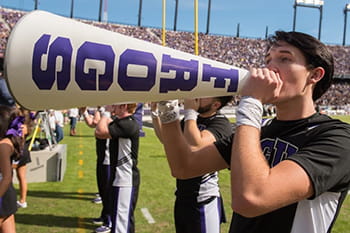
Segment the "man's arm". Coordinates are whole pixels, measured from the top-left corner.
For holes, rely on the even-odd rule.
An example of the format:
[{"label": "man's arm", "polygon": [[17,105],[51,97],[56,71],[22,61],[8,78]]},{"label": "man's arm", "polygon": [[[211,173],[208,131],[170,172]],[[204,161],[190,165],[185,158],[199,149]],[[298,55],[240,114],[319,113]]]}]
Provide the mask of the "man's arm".
[{"label": "man's arm", "polygon": [[[206,130],[204,130],[200,131],[198,127],[196,117],[193,117],[198,114],[197,111],[199,106],[199,102],[198,99],[185,99],[184,101],[185,117],[184,122],[185,120],[184,129],[184,135],[190,145],[193,146],[200,147],[215,142],[216,140],[214,136],[210,131]],[[185,115],[189,113],[189,118]]]},{"label": "man's arm", "polygon": [[240,214],[248,217],[252,217],[264,214],[306,198],[310,197],[313,193],[313,187],[309,177],[303,168],[294,161],[284,160],[274,167],[270,168],[262,152],[260,144],[260,130],[251,126],[243,125],[237,128],[234,139],[234,143],[232,148],[231,165],[231,176],[232,206],[233,210]]},{"label": "man's arm", "polygon": [[105,112],[99,121],[96,126],[95,133],[95,137],[101,139],[106,139],[111,138],[108,127],[112,120],[108,114],[110,112]]},{"label": "man's arm", "polygon": [[157,103],[156,102],[152,102],[151,105],[151,114],[152,122],[154,130],[155,133],[160,142],[162,143],[162,128],[161,122],[158,115]]},{"label": "man's arm", "polygon": [[162,123],[162,140],[170,168],[173,176],[177,178],[184,179],[195,177],[211,172],[217,171],[228,167],[228,165],[222,157],[216,148],[215,144],[210,144],[206,146],[199,149],[191,148],[187,142],[181,130],[180,122],[179,122],[178,118],[170,122]]},{"label": "man's arm", "polygon": [[85,122],[90,128],[95,128],[96,126],[96,124],[94,124],[93,118],[87,111],[87,107],[80,107],[79,109],[79,113],[82,114]]},{"label": "man's arm", "polygon": [[97,109],[94,113],[94,115],[90,115],[87,111],[87,109],[86,107],[82,107],[80,108],[79,109],[79,113],[82,114],[85,122],[90,128],[94,128],[98,125],[97,124],[101,118],[101,114],[99,109]]},{"label": "man's arm", "polygon": [[96,127],[101,118],[103,113],[106,111],[104,107],[98,107],[96,111],[94,113],[92,123]]},{"label": "man's arm", "polygon": [[304,199],[310,197],[313,193],[313,187],[310,178],[302,167],[295,162],[288,160],[284,160],[271,169],[261,149],[260,136],[260,126],[262,111],[262,103],[267,103],[278,96],[282,83],[277,73],[270,73],[273,71],[259,71],[252,69],[251,76],[246,82],[241,92],[241,96],[252,96],[245,98],[243,97],[236,112],[237,120],[237,126],[232,148],[231,161],[231,179],[232,207],[234,211],[244,216],[253,217],[261,215]]}]

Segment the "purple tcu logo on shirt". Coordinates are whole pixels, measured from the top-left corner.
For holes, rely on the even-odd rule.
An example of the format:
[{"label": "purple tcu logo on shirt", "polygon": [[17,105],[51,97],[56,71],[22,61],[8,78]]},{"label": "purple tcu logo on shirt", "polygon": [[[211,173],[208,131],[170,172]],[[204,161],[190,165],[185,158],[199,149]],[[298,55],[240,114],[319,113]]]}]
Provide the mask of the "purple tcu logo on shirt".
[{"label": "purple tcu logo on shirt", "polygon": [[261,145],[263,152],[271,167],[275,166],[275,165],[296,153],[298,150],[298,148],[292,144],[286,141],[282,140],[278,138],[274,139],[268,138],[266,138],[261,141]]},{"label": "purple tcu logo on shirt", "polygon": [[[157,66],[161,66],[161,72],[165,74],[175,70],[175,78],[171,79],[163,77],[160,77],[159,93],[165,93],[178,90],[183,91],[190,91],[197,86],[198,81],[209,82],[213,77],[214,81],[214,88],[225,88],[226,80],[230,81],[226,92],[236,92],[239,79],[239,71],[236,69],[225,69],[211,66],[210,64],[202,64],[202,76],[198,78],[199,60],[186,60],[175,58],[168,54],[162,54],[162,62],[158,62],[153,53],[138,50],[128,49],[124,50],[121,54],[116,54],[111,45],[102,44],[86,41],[73,53],[73,47],[69,38],[62,37],[58,37],[50,43],[51,35],[44,34],[35,43],[33,52],[32,69],[32,78],[36,85],[41,90],[50,90],[57,81],[57,90],[65,90],[71,81],[71,68],[75,67],[74,72],[75,81],[81,90],[102,91],[107,91],[114,83],[114,77],[117,76],[117,84],[125,91],[149,91],[155,86],[157,71]],[[134,77],[127,74],[128,65],[137,65],[147,67],[147,73],[146,77]],[[89,68],[87,73],[85,62],[88,60],[104,61],[104,74],[98,74],[96,68]],[[42,70],[42,60],[45,55],[47,56],[46,70]],[[118,55],[118,71],[116,75],[114,72],[115,60]],[[56,60],[61,58],[61,67],[56,67]],[[75,53],[76,59],[71,58]],[[75,65],[74,67],[72,63],[75,59]],[[185,71],[188,75],[185,79]]]}]

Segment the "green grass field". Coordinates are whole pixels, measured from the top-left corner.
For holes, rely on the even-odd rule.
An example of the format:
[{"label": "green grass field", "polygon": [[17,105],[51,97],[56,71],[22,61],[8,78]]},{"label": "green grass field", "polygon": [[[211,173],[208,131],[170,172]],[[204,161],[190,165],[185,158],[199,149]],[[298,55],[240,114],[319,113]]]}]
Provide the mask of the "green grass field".
[{"label": "green grass field", "polygon": [[[61,143],[67,145],[67,168],[63,182],[28,183],[28,209],[19,209],[16,215],[16,228],[18,233],[54,233],[93,232],[96,226],[90,223],[91,218],[98,217],[102,206],[91,202],[97,190],[95,175],[95,164],[96,160],[95,149],[95,140],[93,134],[93,129],[89,128],[83,123],[79,122],[77,128],[78,135],[74,137],[68,136],[68,126],[65,127],[65,137]],[[136,233],[174,233],[173,212],[175,181],[171,176],[162,146],[158,141],[152,129],[144,128],[146,136],[140,139],[139,167],[141,172],[141,184],[139,198],[135,213],[136,223]],[[334,228],[333,233],[345,233],[350,232],[350,198],[347,197]],[[230,179],[228,170],[220,171],[220,181],[221,191],[223,195],[227,219],[230,220],[232,213],[230,206]],[[156,222],[150,225],[141,212],[141,208],[147,208]],[[229,222],[222,225],[222,233],[228,232]],[[342,120],[350,122],[350,117],[342,118]]]}]

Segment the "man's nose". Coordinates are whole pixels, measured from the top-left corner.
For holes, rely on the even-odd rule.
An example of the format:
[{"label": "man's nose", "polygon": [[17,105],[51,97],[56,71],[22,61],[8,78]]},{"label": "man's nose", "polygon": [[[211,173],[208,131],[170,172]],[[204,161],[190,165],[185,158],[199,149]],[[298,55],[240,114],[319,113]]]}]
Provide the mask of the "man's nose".
[{"label": "man's nose", "polygon": [[273,61],[270,61],[269,64],[266,64],[266,68],[268,68],[268,69],[277,73],[278,71],[278,69],[276,65]]}]

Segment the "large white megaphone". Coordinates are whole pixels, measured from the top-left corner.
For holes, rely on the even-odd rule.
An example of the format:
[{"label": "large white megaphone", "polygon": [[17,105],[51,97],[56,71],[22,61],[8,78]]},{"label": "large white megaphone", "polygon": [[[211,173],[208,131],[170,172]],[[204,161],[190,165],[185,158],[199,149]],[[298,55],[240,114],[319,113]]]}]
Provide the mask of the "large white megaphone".
[{"label": "large white megaphone", "polygon": [[31,110],[56,109],[66,109],[71,107],[103,105],[113,103],[142,102],[187,98],[233,95],[237,93],[248,74],[247,70],[239,68],[134,38],[89,25],[81,22],[42,11],[34,11],[27,14],[20,19],[11,32],[7,45],[5,56],[5,75],[10,90],[17,102],[24,107]]}]

